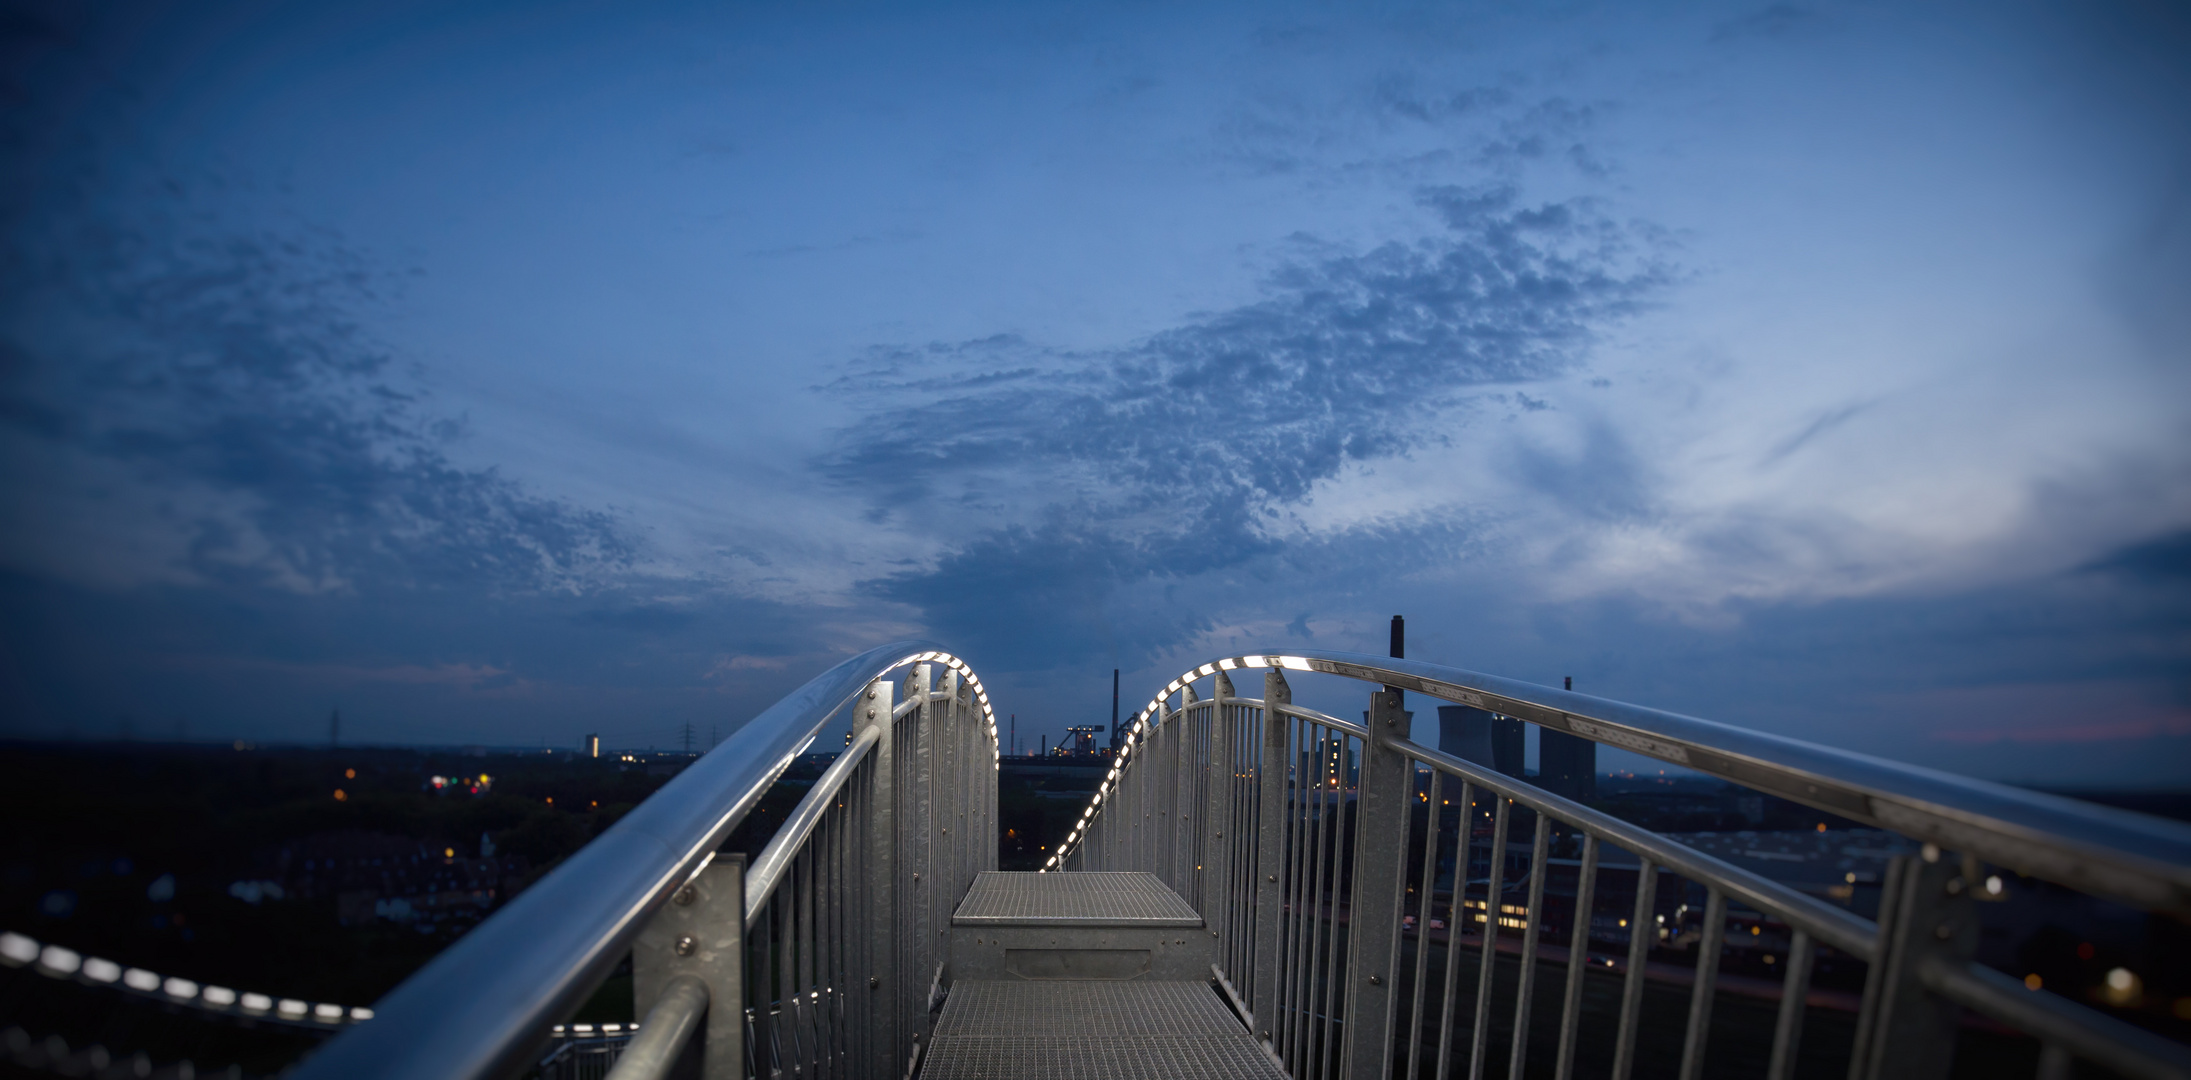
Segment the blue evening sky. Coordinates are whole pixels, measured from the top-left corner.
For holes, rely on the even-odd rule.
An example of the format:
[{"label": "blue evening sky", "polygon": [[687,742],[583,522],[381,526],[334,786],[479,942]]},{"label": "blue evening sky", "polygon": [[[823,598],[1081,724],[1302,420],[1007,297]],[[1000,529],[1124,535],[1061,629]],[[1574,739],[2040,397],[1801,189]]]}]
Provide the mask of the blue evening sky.
[{"label": "blue evening sky", "polygon": [[[897,635],[931,636],[971,660],[1028,741],[1107,716],[1110,668],[1124,668],[1129,707],[1187,665],[1286,642],[1381,652],[1389,615],[1408,615],[1412,657],[1578,689],[1996,779],[2078,785],[2191,784],[2191,30],[2166,3],[1361,5],[8,4],[0,170],[0,735],[321,740],[332,708],[352,740],[571,746],[586,731],[641,747],[724,733],[835,659]],[[1336,712],[1362,706],[1343,688],[1308,692]]]}]

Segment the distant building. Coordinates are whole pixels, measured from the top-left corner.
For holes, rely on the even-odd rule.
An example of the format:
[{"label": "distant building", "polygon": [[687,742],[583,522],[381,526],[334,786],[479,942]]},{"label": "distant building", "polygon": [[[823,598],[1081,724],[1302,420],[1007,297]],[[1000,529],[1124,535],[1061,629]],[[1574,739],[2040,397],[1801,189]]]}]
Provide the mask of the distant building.
[{"label": "distant building", "polygon": [[596,759],[600,757],[600,736],[596,734],[588,734],[583,741],[581,751],[583,756]]},{"label": "distant building", "polygon": [[1482,709],[1458,705],[1439,706],[1439,729],[1438,747],[1440,751],[1490,768],[1505,775],[1521,778],[1525,775],[1525,729],[1522,721],[1504,717]]},{"label": "distant building", "polygon": [[1540,729],[1540,754],[1539,785],[1549,791],[1577,801],[1595,799],[1597,790],[1595,759],[1596,743],[1588,739],[1548,729]]},{"label": "distant building", "polygon": [[1321,738],[1315,748],[1302,750],[1299,754],[1297,780],[1301,787],[1352,788],[1358,785],[1359,769],[1359,752],[1350,748],[1348,740],[1343,737],[1326,736]]}]

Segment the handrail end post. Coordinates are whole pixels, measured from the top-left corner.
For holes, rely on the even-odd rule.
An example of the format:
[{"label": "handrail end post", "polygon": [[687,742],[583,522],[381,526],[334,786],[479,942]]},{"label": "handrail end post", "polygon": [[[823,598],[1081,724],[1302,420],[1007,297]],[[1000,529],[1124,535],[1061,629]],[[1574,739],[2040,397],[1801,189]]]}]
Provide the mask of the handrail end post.
[{"label": "handrail end post", "polygon": [[1889,876],[1898,879],[1881,910],[1876,978],[1869,979],[1858,1027],[1869,1032],[1851,1066],[1851,1080],[1939,1080],[1951,1069],[1961,1006],[1932,992],[1923,984],[1922,969],[1934,957],[1967,962],[1976,952],[1980,931],[1967,883],[1958,866],[1928,844],[1925,858],[1896,857],[1889,866]]},{"label": "handrail end post", "polygon": [[742,1080],[746,1073],[744,1002],[746,856],[727,853],[719,855],[677,890],[641,931],[632,948],[635,1015],[648,1015],[680,976],[696,976],[706,987],[710,1003],[698,1047],[701,1080]]}]

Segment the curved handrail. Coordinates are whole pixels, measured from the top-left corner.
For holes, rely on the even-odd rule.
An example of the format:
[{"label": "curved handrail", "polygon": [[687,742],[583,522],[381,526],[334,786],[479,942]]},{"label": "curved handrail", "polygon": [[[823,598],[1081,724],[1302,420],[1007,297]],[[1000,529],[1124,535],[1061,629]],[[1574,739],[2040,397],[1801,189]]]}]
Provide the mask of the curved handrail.
[{"label": "curved handrail", "polygon": [[1420,661],[1334,651],[1288,649],[1215,659],[1175,678],[1134,717],[1126,738],[1120,765],[1113,768],[1052,864],[1060,865],[1087,830],[1153,715],[1185,685],[1224,670],[1275,668],[1319,672],[1394,687],[1506,715],[1695,770],[1956,851],[1970,852],[1996,865],[2145,908],[2191,915],[2191,826],[1641,706]]},{"label": "curved handrail", "polygon": [[[940,660],[970,676],[963,662],[925,642],[905,641],[874,648],[837,664],[752,719],[603,833],[376,1003],[374,1019],[343,1032],[306,1059],[296,1074],[300,1079],[366,1076],[480,1078],[515,1073],[558,1021],[577,1008],[622,957],[650,916],[699,871],[770,786],[836,714],[872,681],[905,664]],[[996,725],[985,693],[974,680],[974,692],[992,736]]]}]

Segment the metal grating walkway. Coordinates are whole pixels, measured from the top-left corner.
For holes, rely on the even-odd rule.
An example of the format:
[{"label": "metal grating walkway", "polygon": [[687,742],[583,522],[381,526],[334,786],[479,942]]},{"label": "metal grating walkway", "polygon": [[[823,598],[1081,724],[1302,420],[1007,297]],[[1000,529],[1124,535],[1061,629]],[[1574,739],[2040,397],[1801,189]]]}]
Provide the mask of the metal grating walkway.
[{"label": "metal grating walkway", "polygon": [[952,918],[953,926],[1154,927],[1202,927],[1203,919],[1154,874],[1121,872],[1021,873],[981,872]]},{"label": "metal grating walkway", "polygon": [[1226,1077],[1283,1080],[1284,1074],[1253,1040],[1209,984],[1194,982],[1038,982],[961,980],[951,989],[921,1073],[922,1080],[999,1080],[1024,1077],[1033,1080],[1207,1080]]}]

